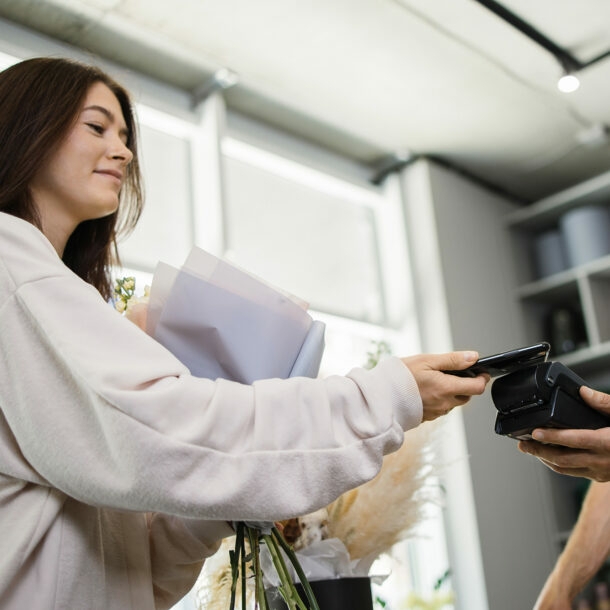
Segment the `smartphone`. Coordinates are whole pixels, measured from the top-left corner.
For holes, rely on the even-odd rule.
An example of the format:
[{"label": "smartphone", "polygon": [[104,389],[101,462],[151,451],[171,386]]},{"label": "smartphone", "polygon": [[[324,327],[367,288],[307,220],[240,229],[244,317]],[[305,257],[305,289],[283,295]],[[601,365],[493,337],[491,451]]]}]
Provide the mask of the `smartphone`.
[{"label": "smartphone", "polygon": [[485,372],[492,377],[498,377],[529,366],[541,363],[546,361],[551,347],[548,342],[540,342],[535,344],[510,350],[481,358],[471,366],[462,370],[445,371],[446,373],[464,377],[474,377]]}]

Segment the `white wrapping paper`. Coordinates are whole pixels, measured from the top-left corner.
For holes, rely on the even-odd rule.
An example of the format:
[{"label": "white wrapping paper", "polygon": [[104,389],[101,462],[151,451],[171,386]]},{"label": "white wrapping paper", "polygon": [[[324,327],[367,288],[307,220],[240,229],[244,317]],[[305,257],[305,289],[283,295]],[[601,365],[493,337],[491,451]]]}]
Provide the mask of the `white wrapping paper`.
[{"label": "white wrapping paper", "polygon": [[180,270],[160,262],[155,272],[151,288],[147,320],[147,331],[185,364],[193,375],[214,379],[223,378],[249,384],[259,379],[298,376],[317,377],[324,348],[324,324],[313,320],[307,312],[307,303],[272,287],[244,271],[198,248],[194,248]]},{"label": "white wrapping paper", "polygon": [[[296,552],[299,563],[308,581],[327,580],[355,577],[367,577],[373,563],[378,557],[367,557],[360,559],[352,560],[343,542],[337,538],[329,538],[314,542],[308,546]],[[279,578],[273,564],[272,559],[266,547],[262,545],[260,553],[261,566],[264,574],[266,588],[277,587],[280,583]],[[300,582],[299,577],[286,556],[284,555],[286,565],[294,582]],[[371,576],[371,580],[377,584],[381,584],[388,574]]]}]

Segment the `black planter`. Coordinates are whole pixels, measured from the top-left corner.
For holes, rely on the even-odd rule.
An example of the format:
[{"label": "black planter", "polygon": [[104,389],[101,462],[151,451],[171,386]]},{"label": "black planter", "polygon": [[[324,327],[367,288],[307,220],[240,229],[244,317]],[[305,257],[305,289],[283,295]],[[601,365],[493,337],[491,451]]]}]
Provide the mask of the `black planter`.
[{"label": "black planter", "polygon": [[[321,610],[373,610],[370,578],[366,577],[352,577],[327,580],[310,581],[310,584]],[[287,610],[287,606],[277,590],[267,591],[269,605],[272,610]],[[305,597],[301,585],[297,583],[296,587],[303,600]]]}]

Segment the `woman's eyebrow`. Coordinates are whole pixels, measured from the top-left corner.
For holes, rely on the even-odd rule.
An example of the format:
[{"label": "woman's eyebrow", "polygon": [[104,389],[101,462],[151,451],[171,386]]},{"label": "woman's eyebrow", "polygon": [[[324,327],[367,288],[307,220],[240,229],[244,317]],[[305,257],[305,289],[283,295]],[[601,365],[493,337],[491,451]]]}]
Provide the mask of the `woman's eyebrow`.
[{"label": "woman's eyebrow", "polygon": [[[115,122],[115,117],[113,113],[105,107],[98,105],[93,104],[82,109],[82,113],[89,110],[93,110],[98,111],[105,115],[111,122]],[[123,136],[128,137],[129,131],[126,127],[120,130],[120,134]]]}]

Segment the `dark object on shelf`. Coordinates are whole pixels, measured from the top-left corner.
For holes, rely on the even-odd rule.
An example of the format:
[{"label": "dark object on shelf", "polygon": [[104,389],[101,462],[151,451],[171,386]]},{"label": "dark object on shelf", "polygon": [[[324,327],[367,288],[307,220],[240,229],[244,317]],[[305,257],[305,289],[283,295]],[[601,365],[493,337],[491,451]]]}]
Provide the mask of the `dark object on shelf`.
[{"label": "dark object on shelf", "polygon": [[[373,606],[370,577],[351,577],[327,580],[309,581],[319,606],[321,610],[373,610]],[[277,590],[267,591],[270,610],[287,610],[287,606]],[[303,598],[303,592],[300,584],[296,584],[299,593]]]},{"label": "dark object on shelf", "polygon": [[553,308],[550,312],[547,319],[547,334],[553,347],[551,353],[554,355],[565,354],[576,350],[586,345],[587,341],[584,321],[581,313],[569,307],[563,307]]},{"label": "dark object on shelf", "polygon": [[599,205],[591,205],[587,206],[581,206],[565,213],[560,219],[559,223],[565,246],[568,264],[575,267],[604,256],[610,252],[610,215],[607,207]]},{"label": "dark object on shelf", "polygon": [[503,376],[494,381],[491,392],[493,401],[498,411],[495,427],[496,433],[518,439],[530,439],[532,430],[540,427],[586,429],[594,429],[610,426],[610,419],[586,404],[579,394],[580,387],[588,384],[566,366],[558,362],[545,362]]},{"label": "dark object on shelf", "polygon": [[536,236],[533,242],[534,258],[537,273],[539,278],[547,277],[556,274],[568,268],[562,234],[558,229],[551,229]]}]

